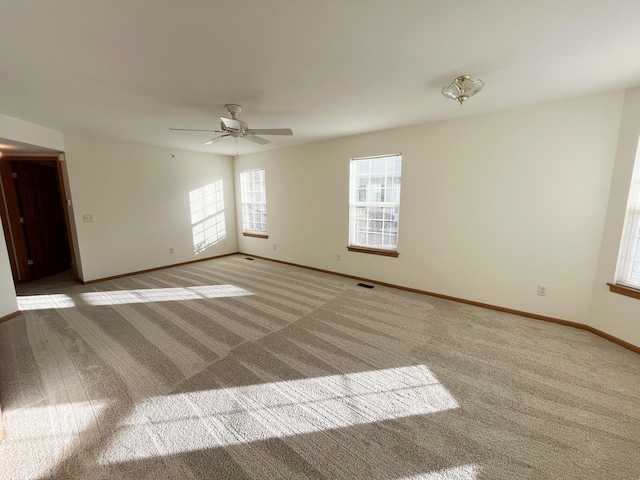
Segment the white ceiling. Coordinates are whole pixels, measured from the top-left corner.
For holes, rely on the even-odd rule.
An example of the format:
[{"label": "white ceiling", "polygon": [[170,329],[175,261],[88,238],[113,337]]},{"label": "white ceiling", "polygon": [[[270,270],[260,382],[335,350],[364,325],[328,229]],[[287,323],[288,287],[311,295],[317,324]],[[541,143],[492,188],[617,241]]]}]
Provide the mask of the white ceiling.
[{"label": "white ceiling", "polygon": [[[204,132],[171,132],[168,127],[216,129],[225,103],[240,103],[244,108],[239,117],[254,128],[292,128],[294,137],[269,137],[273,142],[265,147],[239,140],[240,154],[543,102],[625,88],[640,84],[640,2],[636,0],[249,0],[236,1],[177,0],[0,0],[0,113],[68,133],[88,134],[158,145],[225,154],[237,154],[235,140],[225,139],[206,147],[200,144],[214,135]],[[441,96],[440,89],[461,73],[485,80],[485,89],[462,106]]]}]

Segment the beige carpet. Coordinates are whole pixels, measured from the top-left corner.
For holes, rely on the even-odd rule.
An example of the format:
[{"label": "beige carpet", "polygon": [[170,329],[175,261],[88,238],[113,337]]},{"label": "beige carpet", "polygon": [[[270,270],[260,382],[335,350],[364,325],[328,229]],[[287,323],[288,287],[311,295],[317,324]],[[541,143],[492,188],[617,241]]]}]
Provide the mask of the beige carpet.
[{"label": "beige carpet", "polygon": [[64,282],[45,290],[46,294],[19,297],[23,315],[0,325],[0,390],[6,437],[0,445],[0,478],[155,479],[318,478],[341,479],[638,479],[640,475],[640,356],[585,331],[378,286],[371,290],[356,286],[356,281],[239,255],[86,286]]}]

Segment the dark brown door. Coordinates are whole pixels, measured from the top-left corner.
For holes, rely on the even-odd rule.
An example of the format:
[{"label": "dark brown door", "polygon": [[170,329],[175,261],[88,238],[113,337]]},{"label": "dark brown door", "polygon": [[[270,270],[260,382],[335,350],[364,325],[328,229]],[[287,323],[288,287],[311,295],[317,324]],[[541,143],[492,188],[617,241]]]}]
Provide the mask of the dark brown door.
[{"label": "dark brown door", "polygon": [[57,171],[55,162],[12,162],[12,170],[17,175],[16,182],[18,200],[25,233],[29,258],[32,263],[31,267],[32,279],[36,279],[64,271],[71,268],[71,260]]}]

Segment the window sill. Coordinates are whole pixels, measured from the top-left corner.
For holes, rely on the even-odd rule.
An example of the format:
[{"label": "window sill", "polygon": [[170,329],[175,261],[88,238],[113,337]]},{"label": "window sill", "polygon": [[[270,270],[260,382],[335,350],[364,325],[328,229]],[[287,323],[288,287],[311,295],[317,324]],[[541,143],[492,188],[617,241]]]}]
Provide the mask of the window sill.
[{"label": "window sill", "polygon": [[243,232],[243,236],[256,238],[267,239],[269,238],[267,234],[259,234],[253,233]]},{"label": "window sill", "polygon": [[354,252],[372,254],[376,255],[392,257],[396,258],[400,255],[397,251],[393,251],[376,249],[357,247],[348,246],[347,248],[349,252]]},{"label": "window sill", "polygon": [[635,289],[630,287],[614,284],[608,283],[611,292],[638,299],[640,299],[640,289]]}]

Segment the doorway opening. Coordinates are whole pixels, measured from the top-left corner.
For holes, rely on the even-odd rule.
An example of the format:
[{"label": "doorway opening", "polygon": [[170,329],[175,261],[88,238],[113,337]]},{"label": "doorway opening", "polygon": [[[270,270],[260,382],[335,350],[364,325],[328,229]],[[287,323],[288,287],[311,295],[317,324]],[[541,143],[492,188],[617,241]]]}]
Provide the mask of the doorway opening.
[{"label": "doorway opening", "polygon": [[76,282],[78,277],[72,240],[64,175],[64,164],[58,156],[11,157],[5,156],[0,159],[0,186],[2,195],[0,209],[4,233],[8,250],[13,278],[17,290],[22,289],[32,282],[43,279],[56,278]]}]

